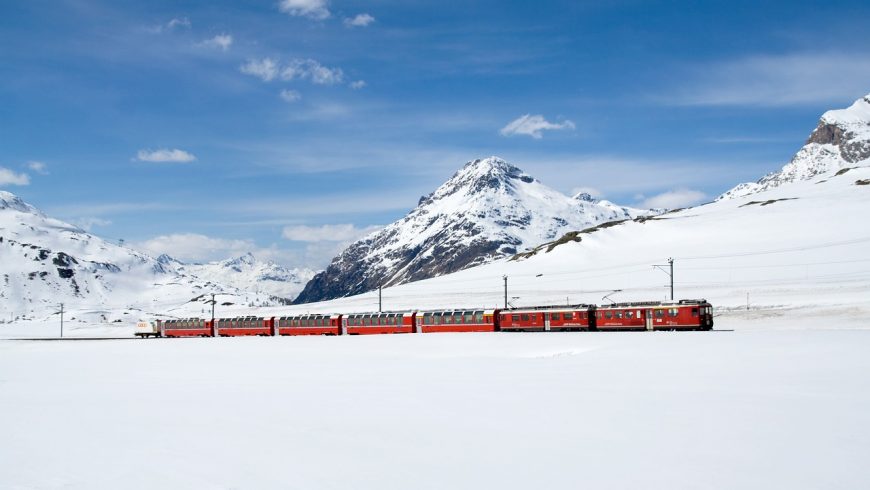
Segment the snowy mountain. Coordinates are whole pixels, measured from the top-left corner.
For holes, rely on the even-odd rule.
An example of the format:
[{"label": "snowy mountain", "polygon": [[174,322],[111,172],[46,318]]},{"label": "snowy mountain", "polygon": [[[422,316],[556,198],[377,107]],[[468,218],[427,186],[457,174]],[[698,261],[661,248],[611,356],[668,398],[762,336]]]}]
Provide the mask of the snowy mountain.
[{"label": "snowy mountain", "polygon": [[469,162],[434,192],[421,198],[416,208],[403,218],[353,244],[331,262],[328,268],[314,277],[296,299],[298,304],[355,294],[385,286],[397,285],[450,273],[512,255],[573,230],[579,230],[607,221],[627,219],[656,212],[622,207],[609,202],[592,199],[588,194],[579,194],[572,198],[546,186],[517,167],[497,157],[490,157]]},{"label": "snowy mountain", "polygon": [[151,314],[171,314],[175,311],[203,312],[211,308],[206,303],[212,293],[216,294],[219,305],[228,306],[234,304],[272,305],[281,303],[262,287],[260,293],[244,291],[244,281],[235,281],[236,287],[219,281],[229,276],[217,274],[204,274],[204,278],[184,270],[186,266],[166,256],[156,259],[132,249],[107,242],[73,225],[51,218],[13,194],[0,190],[0,309],[0,319],[51,314],[63,303],[70,316],[88,317],[98,321],[128,320],[144,312]]},{"label": "snowy mountain", "polygon": [[845,169],[870,165],[870,94],[854,102],[849,108],[829,111],[823,114],[816,128],[809,137],[805,144],[789,162],[780,171],[772,173],[753,183],[742,183],[723,194],[717,199],[726,199],[739,197],[777,187],[784,184],[809,179],[822,175],[834,174]]},{"label": "snowy mountain", "polygon": [[186,264],[164,255],[157,259],[165,264],[172,264],[174,270],[182,274],[192,275],[201,279],[237,288],[243,290],[250,290],[262,292],[272,296],[292,300],[317,273],[313,270],[305,268],[298,268],[290,269],[270,261],[266,262],[256,259],[253,254],[249,253],[240,257],[221,261],[202,264]]}]

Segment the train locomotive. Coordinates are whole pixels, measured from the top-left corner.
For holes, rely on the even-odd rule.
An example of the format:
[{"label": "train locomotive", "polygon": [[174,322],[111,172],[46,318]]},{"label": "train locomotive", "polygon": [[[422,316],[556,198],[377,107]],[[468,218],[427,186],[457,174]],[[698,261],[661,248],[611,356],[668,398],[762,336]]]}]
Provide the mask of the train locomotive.
[{"label": "train locomotive", "polygon": [[407,333],[529,331],[630,331],[679,330],[711,330],[713,326],[713,306],[705,300],[686,299],[674,302],[637,302],[602,305],[537,306],[524,308],[480,309],[417,310],[340,314],[313,314],[273,317],[260,317],[250,316],[207,320],[198,318],[163,320],[137,323],[136,336],[179,337],[331,335],[354,335]]}]

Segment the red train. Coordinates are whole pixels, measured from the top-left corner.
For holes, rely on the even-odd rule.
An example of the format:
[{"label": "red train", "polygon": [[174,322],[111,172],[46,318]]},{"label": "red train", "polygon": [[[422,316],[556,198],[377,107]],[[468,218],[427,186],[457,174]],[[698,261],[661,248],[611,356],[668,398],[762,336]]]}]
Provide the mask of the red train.
[{"label": "red train", "polygon": [[401,333],[526,331],[661,330],[711,330],[713,326],[712,305],[705,300],[681,300],[677,302],[643,302],[621,303],[602,306],[590,305],[555,306],[503,309],[437,310],[418,310],[345,314],[312,314],[276,317],[253,317],[221,318],[213,321],[200,319],[158,320],[153,323],[154,336],[183,337],[307,335],[347,335]]}]

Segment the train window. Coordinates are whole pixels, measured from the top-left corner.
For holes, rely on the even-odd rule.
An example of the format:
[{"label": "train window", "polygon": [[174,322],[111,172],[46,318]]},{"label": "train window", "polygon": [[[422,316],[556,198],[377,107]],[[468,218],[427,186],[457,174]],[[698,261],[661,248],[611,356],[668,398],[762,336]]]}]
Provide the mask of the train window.
[{"label": "train window", "polygon": [[463,314],[464,322],[464,323],[468,324],[473,323],[474,319],[474,314],[469,312],[464,315]]},{"label": "train window", "polygon": [[475,322],[478,323],[483,323],[484,319],[483,313],[481,312],[479,312],[475,314]]},{"label": "train window", "polygon": [[617,316],[615,317],[619,319],[623,318],[623,311],[617,311],[615,315]]},{"label": "train window", "polygon": [[563,320],[572,320],[573,318],[573,313],[572,313],[567,312],[562,315]]},{"label": "train window", "polygon": [[660,309],[659,310],[655,310],[655,317],[658,318],[663,318],[664,314],[664,311]]},{"label": "train window", "polygon": [[693,317],[698,316],[698,308],[692,308],[692,315]]},{"label": "train window", "polygon": [[625,314],[625,318],[630,319],[632,319],[634,315],[634,312],[632,311],[626,311]]},{"label": "train window", "polygon": [[677,317],[678,315],[678,309],[674,308],[673,308],[669,310],[669,316],[672,317]]},{"label": "train window", "polygon": [[550,316],[551,321],[559,321],[560,319],[560,317],[559,313],[552,313]]},{"label": "train window", "polygon": [[605,311],[605,317],[608,319],[612,319],[613,317],[613,313],[611,311],[607,311],[606,313]]},{"label": "train window", "polygon": [[518,314],[512,314],[511,317],[512,321],[516,322],[520,320],[520,315]]},{"label": "train window", "polygon": [[530,318],[529,314],[521,314],[521,320],[526,322],[530,320]]}]

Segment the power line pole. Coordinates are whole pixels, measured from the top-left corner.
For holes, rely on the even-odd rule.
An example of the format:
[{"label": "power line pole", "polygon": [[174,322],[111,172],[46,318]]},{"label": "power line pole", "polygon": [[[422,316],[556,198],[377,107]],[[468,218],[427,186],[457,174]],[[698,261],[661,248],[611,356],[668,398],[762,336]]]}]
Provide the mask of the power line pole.
[{"label": "power line pole", "polygon": [[379,305],[378,310],[380,314],[382,311],[382,287],[383,286],[379,285],[378,292],[378,297]]},{"label": "power line pole", "polygon": [[60,337],[63,338],[63,321],[64,309],[64,305],[62,302],[60,305]]},{"label": "power line pole", "polygon": [[214,322],[215,316],[215,295],[213,292],[211,295],[211,318],[212,322]]},{"label": "power line pole", "polygon": [[508,276],[504,274],[503,278],[504,284],[504,308],[507,309],[508,307]]},{"label": "power line pole", "polygon": [[670,298],[672,302],[674,299],[674,259],[669,257],[667,267],[669,267],[669,270],[665,270],[666,265],[661,264],[653,265],[653,268],[656,268],[669,275],[670,279]]}]

